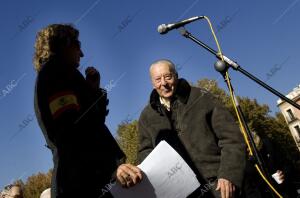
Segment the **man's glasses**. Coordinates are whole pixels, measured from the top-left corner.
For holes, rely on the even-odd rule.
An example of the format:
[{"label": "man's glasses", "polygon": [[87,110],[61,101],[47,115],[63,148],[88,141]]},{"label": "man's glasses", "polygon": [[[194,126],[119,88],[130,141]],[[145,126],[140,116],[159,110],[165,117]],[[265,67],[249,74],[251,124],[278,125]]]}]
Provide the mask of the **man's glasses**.
[{"label": "man's glasses", "polygon": [[166,81],[169,81],[173,79],[174,75],[171,73],[167,74],[165,74],[160,76],[154,77],[153,81],[154,81],[155,84],[161,84],[163,78],[165,82]]}]

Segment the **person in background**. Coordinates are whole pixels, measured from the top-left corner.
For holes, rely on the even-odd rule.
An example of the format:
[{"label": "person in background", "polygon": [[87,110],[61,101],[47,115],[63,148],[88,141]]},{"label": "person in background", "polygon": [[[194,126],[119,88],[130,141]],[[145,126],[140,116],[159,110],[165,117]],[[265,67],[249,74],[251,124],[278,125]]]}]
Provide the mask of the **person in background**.
[{"label": "person in background", "polygon": [[22,187],[18,184],[12,184],[5,186],[3,191],[0,193],[0,197],[3,198],[23,198],[24,196],[23,197],[23,192]]},{"label": "person in background", "polygon": [[[291,182],[292,167],[285,157],[282,153],[279,146],[277,146],[264,134],[253,131],[252,134],[254,142],[261,157],[265,168],[272,179],[271,183],[276,190],[285,198],[293,198],[297,196],[296,191],[293,186]],[[248,158],[246,165],[243,189],[243,196],[246,198],[264,198],[273,197],[274,194],[261,177],[254,166],[254,159],[249,157]],[[279,183],[271,176],[276,174],[278,178]]]}]

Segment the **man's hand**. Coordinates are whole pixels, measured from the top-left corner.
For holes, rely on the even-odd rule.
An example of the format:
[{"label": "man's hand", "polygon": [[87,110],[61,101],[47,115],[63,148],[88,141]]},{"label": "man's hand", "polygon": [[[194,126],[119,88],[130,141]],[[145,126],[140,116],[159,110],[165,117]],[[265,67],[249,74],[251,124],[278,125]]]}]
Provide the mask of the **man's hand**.
[{"label": "man's hand", "polygon": [[122,186],[123,187],[131,187],[135,185],[141,181],[142,179],[142,171],[137,167],[133,165],[129,164],[123,164],[119,166],[117,170],[117,180]]},{"label": "man's hand", "polygon": [[279,176],[279,181],[280,179],[283,183],[285,179],[285,176],[283,172],[284,171],[278,170],[277,171],[277,172]]},{"label": "man's hand", "polygon": [[219,181],[218,182],[216,190],[220,190],[221,196],[223,198],[233,198],[235,193],[235,185],[233,184],[228,180],[221,178],[217,180]]}]

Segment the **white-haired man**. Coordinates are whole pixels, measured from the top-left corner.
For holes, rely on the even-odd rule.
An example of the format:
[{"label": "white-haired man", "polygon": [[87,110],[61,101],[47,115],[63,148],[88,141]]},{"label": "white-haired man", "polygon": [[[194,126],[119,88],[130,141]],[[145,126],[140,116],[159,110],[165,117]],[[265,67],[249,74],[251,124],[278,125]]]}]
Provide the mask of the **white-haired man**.
[{"label": "white-haired man", "polygon": [[245,147],[242,136],[233,118],[227,110],[210,94],[199,88],[191,87],[186,80],[178,78],[178,74],[173,63],[168,60],[160,60],[153,63],[150,68],[150,73],[152,84],[154,89],[151,94],[150,101],[141,114],[138,125],[140,138],[139,158],[141,162],[154,148],[161,140],[166,140],[185,160],[189,164],[196,174],[201,184],[205,181],[211,185],[210,193],[200,188],[189,197],[217,197],[228,198],[233,197],[237,190],[241,186],[245,164]]}]

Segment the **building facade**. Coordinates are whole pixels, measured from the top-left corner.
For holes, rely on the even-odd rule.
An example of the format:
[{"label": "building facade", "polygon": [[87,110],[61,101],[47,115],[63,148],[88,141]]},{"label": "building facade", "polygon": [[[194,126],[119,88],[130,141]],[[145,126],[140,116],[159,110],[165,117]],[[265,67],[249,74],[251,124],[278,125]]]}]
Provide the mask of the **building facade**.
[{"label": "building facade", "polygon": [[[286,102],[280,99],[277,101],[277,105],[280,110],[282,113],[287,123],[290,130],[292,136],[300,152],[300,110],[299,110],[293,106]],[[298,104],[300,104],[300,85],[295,88],[294,88],[292,92],[290,92],[287,96],[288,98],[294,101]]]}]

